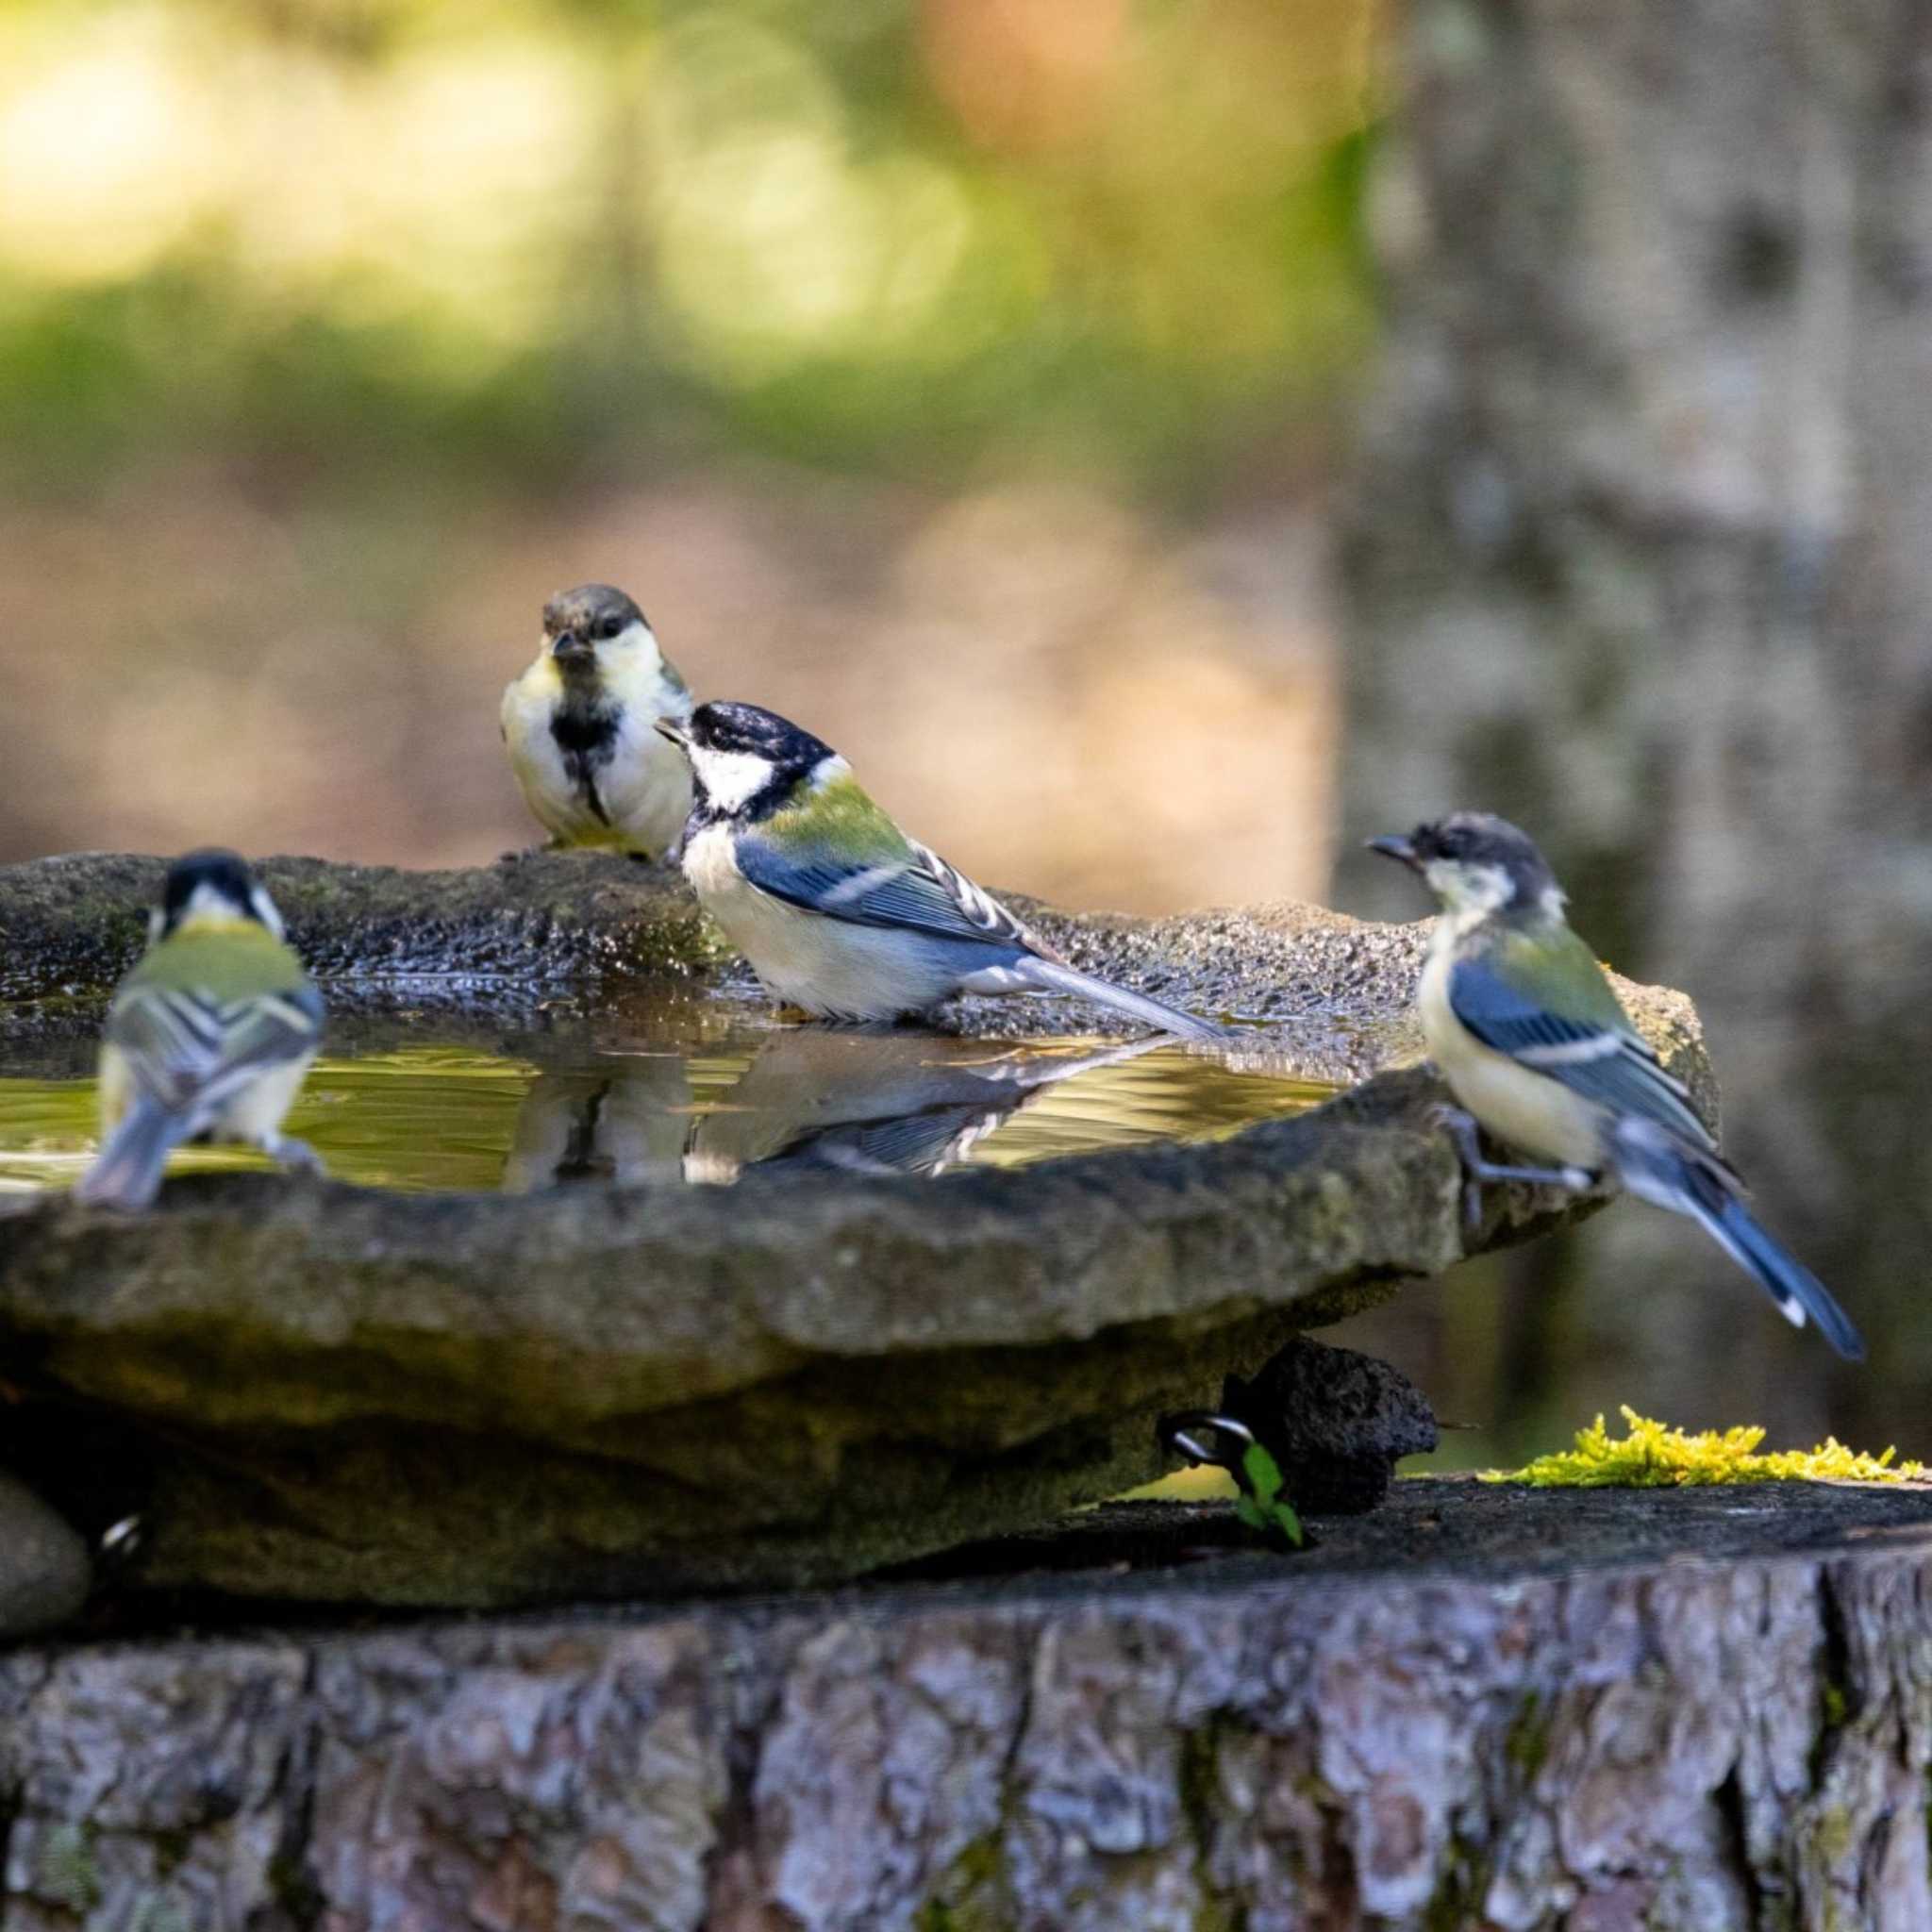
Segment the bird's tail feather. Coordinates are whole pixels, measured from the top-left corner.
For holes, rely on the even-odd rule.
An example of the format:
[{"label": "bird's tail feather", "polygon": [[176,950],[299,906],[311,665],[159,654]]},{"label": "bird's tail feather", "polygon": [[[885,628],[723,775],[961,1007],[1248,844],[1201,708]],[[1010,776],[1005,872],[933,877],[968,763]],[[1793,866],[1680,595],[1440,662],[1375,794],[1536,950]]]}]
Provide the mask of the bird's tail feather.
[{"label": "bird's tail feather", "polygon": [[1795,1326],[1812,1320],[1827,1341],[1845,1359],[1862,1360],[1866,1351],[1859,1333],[1824,1285],[1754,1217],[1730,1170],[1713,1157],[1684,1148],[1661,1135],[1618,1136],[1619,1174],[1629,1192],[1696,1219],[1726,1253],[1758,1283]]},{"label": "bird's tail feather", "polygon": [[184,1116],[142,1095],[133,1100],[110,1134],[100,1154],[74,1190],[76,1200],[134,1210],[148,1206],[157,1195],[170,1152],[187,1136],[190,1123]]},{"label": "bird's tail feather", "polygon": [[1190,1040],[1221,1041],[1227,1038],[1227,1028],[1193,1017],[1148,997],[1113,985],[1063,963],[1030,956],[1023,963],[1026,980],[1045,990],[1076,994],[1119,1011],[1168,1034]]},{"label": "bird's tail feather", "polygon": [[1830,1344],[1845,1359],[1861,1360],[1866,1349],[1858,1331],[1823,1283],[1754,1218],[1744,1202],[1732,1195],[1715,1216],[1699,1215],[1715,1239],[1765,1288],[1790,1320],[1800,1324],[1808,1316]]}]

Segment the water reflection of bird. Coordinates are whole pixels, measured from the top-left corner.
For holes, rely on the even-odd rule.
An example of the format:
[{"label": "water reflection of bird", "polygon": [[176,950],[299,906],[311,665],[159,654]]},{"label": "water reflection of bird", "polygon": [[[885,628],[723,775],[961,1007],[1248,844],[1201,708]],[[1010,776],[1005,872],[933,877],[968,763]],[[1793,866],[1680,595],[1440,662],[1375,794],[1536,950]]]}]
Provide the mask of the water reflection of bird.
[{"label": "water reflection of bird", "polygon": [[609,847],[641,858],[659,858],[674,846],[690,808],[692,786],[685,760],[653,730],[660,719],[689,716],[691,696],[675,668],[663,657],[648,622],[628,594],[609,585],[589,584],[555,596],[544,608],[542,640],[535,661],[504,692],[501,727],[515,776],[531,810],[558,846]]},{"label": "water reflection of bird", "polygon": [[540,1074],[521,1102],[502,1177],[505,1192],[527,1192],[557,1185],[587,1181],[625,1184],[678,1177],[689,1127],[691,1092],[686,1058],[678,1052],[613,1057],[590,1069]]},{"label": "water reflection of bird", "polygon": [[[1453,1110],[1450,1122],[1471,1182],[1515,1179],[1585,1189],[1606,1171],[1628,1192],[1696,1220],[1762,1288],[1794,1325],[1812,1320],[1839,1354],[1855,1359],[1864,1353],[1857,1330],[1823,1284],[1754,1219],[1739,1177],[1723,1158],[1684,1089],[1636,1031],[1591,948],[1565,922],[1565,896],[1539,850],[1521,829],[1488,813],[1459,812],[1404,837],[1377,838],[1371,846],[1420,874],[1442,905],[1419,990],[1420,1013],[1431,1056],[1466,1113]],[[1552,1167],[1498,1166],[1484,1159],[1474,1132],[1477,1123],[1508,1145]]]},{"label": "water reflection of bird", "polygon": [[691,1182],[730,1183],[749,1168],[831,1168],[873,1174],[935,1174],[963,1159],[970,1150],[1041,1091],[1078,1074],[1138,1057],[1166,1043],[1158,1036],[1092,1052],[1050,1051],[900,1032],[788,1029],[766,1037],[743,1075],[720,1096],[720,1105],[692,1118],[682,1170]]},{"label": "water reflection of bird", "polygon": [[858,785],[845,760],[814,736],[756,705],[713,703],[658,728],[691,758],[697,794],[682,850],[685,872],[700,900],[776,999],[817,1017],[872,1022],[924,1012],[958,992],[1076,994],[1174,1036],[1223,1041],[1224,1029],[1079,971],[1058,957],[1015,916],[931,851],[910,840]]}]

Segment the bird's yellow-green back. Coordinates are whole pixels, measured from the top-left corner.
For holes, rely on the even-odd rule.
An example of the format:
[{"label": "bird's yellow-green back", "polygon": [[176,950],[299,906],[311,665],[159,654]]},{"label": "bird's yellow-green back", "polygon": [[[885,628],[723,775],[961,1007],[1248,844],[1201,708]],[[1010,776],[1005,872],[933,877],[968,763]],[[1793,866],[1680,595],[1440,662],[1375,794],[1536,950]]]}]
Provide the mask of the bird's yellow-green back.
[{"label": "bird's yellow-green back", "polygon": [[769,836],[788,843],[817,846],[828,855],[874,866],[914,859],[913,844],[885,811],[866,792],[849,772],[841,772],[816,785],[801,785],[798,797],[771,815],[764,827]]},{"label": "bird's yellow-green back", "polygon": [[300,991],[309,982],[307,972],[293,949],[253,920],[196,918],[151,948],[125,978],[116,1001],[147,987],[204,993],[225,1003],[252,996]]},{"label": "bird's yellow-green back", "polygon": [[1486,950],[1489,962],[1510,985],[1532,991],[1538,1002],[1560,1017],[1635,1034],[1635,1028],[1589,943],[1560,918],[1539,917],[1533,921],[1496,920],[1491,924]]}]

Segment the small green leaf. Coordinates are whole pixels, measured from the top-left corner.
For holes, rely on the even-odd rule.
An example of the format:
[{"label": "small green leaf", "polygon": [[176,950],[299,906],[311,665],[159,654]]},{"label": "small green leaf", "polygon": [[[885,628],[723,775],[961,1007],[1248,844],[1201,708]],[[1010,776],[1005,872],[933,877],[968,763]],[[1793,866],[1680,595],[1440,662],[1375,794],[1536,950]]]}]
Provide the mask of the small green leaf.
[{"label": "small green leaf", "polygon": [[1285,1482],[1281,1470],[1270,1452],[1257,1441],[1244,1449],[1239,1479],[1241,1491],[1237,1502],[1237,1512],[1242,1522],[1262,1534],[1277,1531],[1292,1547],[1301,1548],[1306,1539],[1297,1514],[1285,1494]]},{"label": "small green leaf", "polygon": [[1283,1487],[1283,1478],[1278,1465],[1268,1450],[1257,1442],[1252,1442],[1244,1449],[1241,1460],[1242,1488],[1265,1508],[1279,1495]]},{"label": "small green leaf", "polygon": [[1290,1504],[1284,1500],[1274,1505],[1275,1526],[1293,1548],[1304,1547],[1305,1536],[1297,1513]]}]

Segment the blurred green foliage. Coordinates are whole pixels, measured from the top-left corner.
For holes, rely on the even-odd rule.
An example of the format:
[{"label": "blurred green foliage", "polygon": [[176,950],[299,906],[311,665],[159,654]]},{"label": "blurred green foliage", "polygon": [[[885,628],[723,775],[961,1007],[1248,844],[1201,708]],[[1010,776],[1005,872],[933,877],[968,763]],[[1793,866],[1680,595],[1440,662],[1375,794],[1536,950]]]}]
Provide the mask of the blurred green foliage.
[{"label": "blurred green foliage", "polygon": [[1373,112],[1374,15],[1366,0],[500,0],[458,8],[414,0],[17,0],[0,8],[0,437],[17,479],[57,485],[151,445],[351,461],[433,443],[457,465],[501,461],[524,473],[737,444],[922,475],[1044,456],[1147,476],[1199,474],[1298,425],[1328,421],[1369,330],[1357,209]]}]

